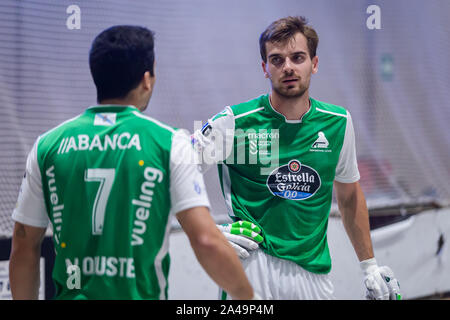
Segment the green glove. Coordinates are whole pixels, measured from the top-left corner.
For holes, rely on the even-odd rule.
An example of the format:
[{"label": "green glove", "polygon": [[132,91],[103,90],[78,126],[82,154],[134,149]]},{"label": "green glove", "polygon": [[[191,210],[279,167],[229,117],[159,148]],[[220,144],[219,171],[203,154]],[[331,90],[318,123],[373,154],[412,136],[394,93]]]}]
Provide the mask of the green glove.
[{"label": "green glove", "polygon": [[248,221],[242,220],[229,224],[217,225],[218,229],[219,228],[235,250],[240,258],[247,258],[249,255],[248,250],[254,250],[259,248],[259,244],[265,239],[260,235],[261,230],[259,227]]},{"label": "green glove", "polygon": [[248,221],[242,220],[227,225],[230,226],[229,232],[234,235],[241,235],[246,237],[258,243],[260,243],[263,241],[263,237],[260,235],[261,229],[256,225]]}]

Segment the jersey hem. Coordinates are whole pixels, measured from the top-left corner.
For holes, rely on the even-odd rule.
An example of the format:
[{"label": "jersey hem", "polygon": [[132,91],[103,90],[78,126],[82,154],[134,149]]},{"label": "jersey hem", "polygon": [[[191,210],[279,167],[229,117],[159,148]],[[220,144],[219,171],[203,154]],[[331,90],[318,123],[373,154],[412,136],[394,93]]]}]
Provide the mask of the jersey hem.
[{"label": "jersey hem", "polygon": [[12,215],[12,219],[17,222],[34,227],[45,228],[47,228],[49,223],[49,221],[46,221],[45,224],[42,220],[38,220],[28,217],[27,217],[23,214],[20,213],[15,210],[14,210]]},{"label": "jersey hem", "polygon": [[182,211],[196,207],[206,207],[209,209],[210,209],[210,205],[208,201],[206,201],[203,199],[200,201],[193,200],[189,199],[191,200],[181,202],[171,209],[171,213],[169,214],[173,214],[175,215]]},{"label": "jersey hem", "polygon": [[357,177],[347,178],[343,178],[335,177],[335,179],[334,180],[341,183],[352,183],[356,182],[360,180],[360,176],[355,176]]}]

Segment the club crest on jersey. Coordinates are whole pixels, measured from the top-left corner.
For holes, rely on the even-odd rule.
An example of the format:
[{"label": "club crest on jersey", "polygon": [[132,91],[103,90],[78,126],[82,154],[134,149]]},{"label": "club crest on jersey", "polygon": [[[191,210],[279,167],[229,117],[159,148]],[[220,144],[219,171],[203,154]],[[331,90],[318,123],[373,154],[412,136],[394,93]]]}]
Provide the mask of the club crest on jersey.
[{"label": "club crest on jersey", "polygon": [[269,176],[266,183],[271,193],[276,196],[286,199],[293,200],[304,200],[314,195],[321,186],[321,182],[320,177],[316,170],[310,167],[300,163],[300,161],[293,159],[287,164],[279,167],[273,171]]}]

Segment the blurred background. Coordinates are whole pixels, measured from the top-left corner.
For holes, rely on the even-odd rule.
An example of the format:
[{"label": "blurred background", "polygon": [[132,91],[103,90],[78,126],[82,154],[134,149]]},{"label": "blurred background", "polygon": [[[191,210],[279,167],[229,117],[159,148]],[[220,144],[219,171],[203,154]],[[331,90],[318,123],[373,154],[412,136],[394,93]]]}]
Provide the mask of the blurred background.
[{"label": "blurred background", "polygon": [[[450,237],[450,92],[450,20],[450,2],[445,0],[393,0],[389,1],[343,0],[281,0],[277,1],[255,0],[137,0],[131,1],[1,0],[0,8],[0,297],[7,299],[10,295],[7,271],[12,225],[11,214],[16,202],[27,155],[38,135],[96,104],[96,95],[88,64],[89,48],[95,36],[107,27],[120,24],[141,25],[155,31],[156,71],[157,81],[152,99],[145,113],[170,125],[193,131],[195,121],[205,121],[226,106],[246,101],[270,91],[270,83],[263,77],[258,41],[260,33],[273,21],[289,15],[304,15],[319,34],[319,72],[312,77],[310,94],[313,98],[346,107],[351,113],[354,123],[361,183],[368,202],[375,253],[379,264],[391,266],[399,280],[405,298],[416,299],[445,296],[450,290],[450,250],[447,242]],[[171,239],[172,264],[169,299],[217,299],[217,289],[195,259],[183,231],[174,223]],[[364,289],[357,259],[343,228],[335,203],[330,214],[328,239],[333,260],[332,276],[337,299],[363,299]],[[210,170],[205,177],[214,218],[219,223],[228,221],[216,171]],[[50,276],[53,250],[51,241],[48,237],[44,243],[41,298],[51,298],[53,289]]]}]

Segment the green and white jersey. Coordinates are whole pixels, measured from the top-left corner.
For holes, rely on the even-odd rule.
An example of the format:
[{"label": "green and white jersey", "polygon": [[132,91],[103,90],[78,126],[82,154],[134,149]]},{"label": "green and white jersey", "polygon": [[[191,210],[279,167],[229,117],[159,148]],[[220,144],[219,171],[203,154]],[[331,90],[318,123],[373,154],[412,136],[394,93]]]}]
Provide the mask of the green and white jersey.
[{"label": "green and white jersey", "polygon": [[[143,114],[133,106],[113,106],[103,105],[89,108],[83,114],[62,124],[39,137],[28,156],[26,170],[13,219],[24,224],[44,228],[51,222],[56,255],[53,273],[57,299],[166,299],[168,288],[167,282],[170,262],[168,251],[169,232],[173,215],[185,209],[209,204],[202,176],[195,162],[195,154],[187,135]],[[79,274],[79,287],[75,277]]]},{"label": "green and white jersey", "polygon": [[260,227],[265,240],[261,247],[266,253],[284,259],[291,260],[310,272],[319,273],[328,273],[332,267],[327,240],[327,227],[332,198],[333,181],[348,183],[356,182],[360,178],[357,166],[354,133],[350,114],[344,108],[312,99],[309,111],[299,120],[288,120],[271,106],[268,93],[250,101],[229,107],[212,118],[193,136],[197,151],[203,155],[203,170],[213,163],[226,158],[218,164],[220,182],[229,213],[233,220],[245,219],[251,221]]}]

